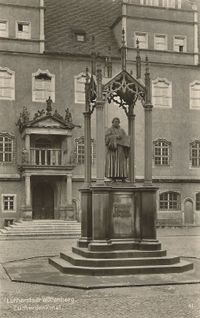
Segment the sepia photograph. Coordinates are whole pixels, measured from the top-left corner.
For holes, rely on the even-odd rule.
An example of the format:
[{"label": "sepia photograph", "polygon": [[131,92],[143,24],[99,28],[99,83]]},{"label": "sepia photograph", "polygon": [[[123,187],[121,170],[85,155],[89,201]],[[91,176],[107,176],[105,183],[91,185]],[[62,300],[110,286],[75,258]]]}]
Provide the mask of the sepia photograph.
[{"label": "sepia photograph", "polygon": [[200,318],[200,0],[0,0],[0,317],[5,318]]}]

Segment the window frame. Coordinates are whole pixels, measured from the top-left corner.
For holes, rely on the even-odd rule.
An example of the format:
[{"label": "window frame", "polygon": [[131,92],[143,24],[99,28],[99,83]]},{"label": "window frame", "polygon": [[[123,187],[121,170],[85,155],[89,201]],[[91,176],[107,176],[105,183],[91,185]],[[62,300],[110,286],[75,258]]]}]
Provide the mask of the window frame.
[{"label": "window frame", "polygon": [[[31,22],[29,21],[21,21],[17,20],[16,23],[16,37],[17,39],[26,40],[30,40],[31,38]],[[26,25],[30,26],[29,27],[29,31],[28,32],[20,31],[18,30],[18,26],[19,24]]]},{"label": "window frame", "polygon": [[137,41],[138,37],[137,34],[140,34],[145,35],[145,47],[140,47],[140,41],[139,43],[139,47],[140,49],[144,49],[144,50],[148,49],[148,32],[139,31],[135,31],[134,34],[134,47],[137,48]]},{"label": "window frame", "polygon": [[[153,151],[154,167],[170,167],[172,158],[172,143],[169,141],[168,140],[159,138],[154,141],[153,142]],[[158,147],[161,151],[160,152],[160,157],[157,153],[156,155],[156,150]],[[168,154],[167,155],[163,154],[163,153],[166,148],[168,150]],[[156,163],[156,159],[159,158],[160,158],[160,164]],[[158,143],[162,143],[165,145],[160,146],[156,144]],[[164,163],[164,159],[166,159],[167,157],[167,163]]]},{"label": "window frame", "polygon": [[[189,91],[190,105],[190,109],[193,110],[200,110],[200,97],[198,98],[193,97],[192,99],[192,87],[196,86],[194,85],[199,85],[199,94],[200,92],[200,81],[198,80],[196,80],[194,81],[191,83],[190,83],[189,87]],[[198,107],[194,106],[192,106],[192,101],[194,100],[198,100],[199,98],[199,105]]]},{"label": "window frame", "polygon": [[[78,42],[82,43],[86,42],[86,33],[82,32],[75,32],[75,40]],[[80,40],[79,37],[83,37],[83,40]]]},{"label": "window frame", "polygon": [[[183,35],[174,35],[173,38],[173,51],[179,53],[186,53],[187,51],[187,36]],[[183,51],[178,51],[174,48],[176,47],[175,43],[175,39],[178,39],[176,38],[184,39],[184,44],[185,45],[182,47],[186,49],[183,49]]]},{"label": "window frame", "polygon": [[[0,74],[4,72],[5,73],[9,74],[11,78],[10,79],[10,86],[6,87],[7,86],[3,86],[1,87],[0,85],[0,89],[8,89],[12,90],[10,92],[10,97],[2,96],[0,94],[0,100],[15,100],[15,72],[6,67],[1,67],[0,65]],[[1,74],[0,76],[1,78]]]},{"label": "window frame", "polygon": [[[156,79],[152,80],[152,101],[153,105],[155,108],[166,109],[172,108],[172,82],[166,79],[167,78],[162,78],[158,77]],[[167,84],[168,86],[168,96],[164,98],[168,98],[169,101],[168,106],[160,106],[155,103],[155,98],[161,97],[163,96],[156,96],[155,93],[155,89],[156,89],[155,85],[160,82],[163,82]]]},{"label": "window frame", "polygon": [[[76,138],[75,141],[75,161],[77,165],[83,165],[85,162],[85,141],[84,136],[79,137],[81,138]],[[96,148],[95,140],[91,138],[91,164],[94,165],[96,157],[95,146]],[[82,151],[79,155],[79,146],[81,146],[82,150]],[[82,159],[80,160],[79,161],[79,156]]]},{"label": "window frame", "polygon": [[[78,85],[77,81],[81,78],[85,78],[85,82],[86,82],[86,74],[83,72],[75,76],[74,77],[74,100],[76,104],[85,104],[85,83],[81,83],[82,84],[83,84],[84,89],[83,91],[77,90]],[[84,99],[82,99],[78,98],[78,94],[80,94],[80,92],[83,96],[84,94]],[[91,75],[89,74],[88,74],[89,76]]]},{"label": "window frame", "polygon": [[[0,160],[0,164],[5,165],[9,165],[14,163],[14,146],[15,148],[14,141],[14,136],[7,133],[0,133],[0,138],[3,138],[3,147],[2,152],[0,150],[0,156],[2,153],[2,156],[3,160],[1,162]],[[11,146],[11,150],[10,152],[6,151],[5,150],[5,138],[11,139],[10,140]],[[5,161],[5,156],[6,154],[10,154],[11,156],[11,160],[9,161]]]},{"label": "window frame", "polygon": [[172,8],[172,9],[176,8],[177,1],[175,0],[174,1],[174,5],[170,5],[170,4],[172,0],[162,0],[161,4],[162,2],[162,7],[168,8]]},{"label": "window frame", "polygon": [[[196,140],[190,143],[190,168],[195,169],[199,169],[200,167],[200,140]],[[197,160],[198,164],[197,165],[193,165],[193,160]],[[193,156],[193,150],[196,150],[197,154],[196,156]],[[196,149],[192,149],[193,146],[196,146],[197,145]]]},{"label": "window frame", "polygon": [[[46,103],[46,101],[49,97],[49,95],[54,103],[55,103],[55,75],[49,72],[49,70],[44,70],[38,69],[38,71],[32,74],[32,102],[35,102]],[[51,77],[51,89],[47,95],[44,99],[37,99],[36,96],[36,92],[39,91],[46,91],[43,89],[37,89],[36,87],[36,83],[35,81],[37,76],[41,75],[45,75],[45,74],[50,77]]]},{"label": "window frame", "polygon": [[[158,33],[154,33],[154,49],[160,51],[167,51],[168,49],[168,36],[165,34]],[[164,49],[156,48],[156,37],[161,37],[161,36],[165,37],[165,48]]]},{"label": "window frame", "polygon": [[[143,6],[145,1],[145,5],[148,6],[159,6],[159,0],[144,0],[142,4],[143,4]],[[152,3],[147,3],[147,2],[151,2]],[[155,3],[156,1],[156,5]]]},{"label": "window frame", "polygon": [[[195,194],[195,211],[199,211],[200,213],[200,191],[196,193]],[[199,197],[197,200],[197,195]]]},{"label": "window frame", "polygon": [[[2,206],[2,212],[5,213],[15,213],[16,211],[17,201],[16,203],[17,198],[16,194],[12,194],[8,193],[9,194],[1,194],[2,203],[1,208]],[[13,197],[13,207],[12,211],[11,209],[6,210],[5,207],[5,203],[4,198],[7,197]],[[9,203],[8,205],[10,205],[10,200]]]},{"label": "window frame", "polygon": [[7,23],[6,24],[6,31],[2,32],[0,29],[0,37],[8,37],[9,35],[9,23],[7,22],[10,22],[6,19],[1,19],[0,17],[0,23],[3,22]]},{"label": "window frame", "polygon": [[[159,211],[162,212],[170,212],[175,211],[173,212],[181,211],[181,196],[180,192],[176,191],[168,190],[170,191],[163,191],[159,193]],[[161,208],[161,195],[167,195],[167,199],[162,199],[163,203],[167,203],[167,208]],[[176,200],[174,199],[170,200],[170,195],[174,195],[175,194],[177,195],[177,199]],[[176,209],[173,204],[175,201],[177,206]],[[171,205],[172,207],[169,206]]]}]

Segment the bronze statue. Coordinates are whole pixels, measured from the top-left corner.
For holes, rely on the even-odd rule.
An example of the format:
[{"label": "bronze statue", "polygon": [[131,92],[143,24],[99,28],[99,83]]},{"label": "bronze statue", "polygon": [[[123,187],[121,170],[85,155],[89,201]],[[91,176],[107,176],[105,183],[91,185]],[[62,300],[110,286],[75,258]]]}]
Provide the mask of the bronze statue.
[{"label": "bronze statue", "polygon": [[128,170],[127,166],[130,146],[130,140],[129,135],[128,137],[126,133],[120,126],[120,122],[119,118],[114,118],[112,121],[112,127],[108,129],[105,136],[106,150],[106,156],[105,177],[110,178],[114,181],[120,180],[125,181],[125,180],[128,176]]}]

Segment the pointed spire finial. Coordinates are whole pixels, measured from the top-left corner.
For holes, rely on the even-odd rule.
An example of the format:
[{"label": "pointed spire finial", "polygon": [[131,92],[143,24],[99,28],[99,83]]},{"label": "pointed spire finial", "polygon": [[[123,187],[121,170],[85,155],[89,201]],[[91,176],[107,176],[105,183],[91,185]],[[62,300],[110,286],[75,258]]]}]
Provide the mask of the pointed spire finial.
[{"label": "pointed spire finial", "polygon": [[145,59],[146,69],[146,74],[147,74],[151,73],[149,71],[149,60],[147,55]]},{"label": "pointed spire finial", "polygon": [[139,42],[138,38],[137,37],[136,44],[137,48],[136,63],[136,76],[137,80],[139,78],[141,78],[141,59],[140,55]]},{"label": "pointed spire finial", "polygon": [[122,47],[125,46],[126,42],[125,44],[125,31],[123,27],[122,32]]},{"label": "pointed spire finial", "polygon": [[125,31],[123,27],[122,32],[122,39],[121,54],[122,70],[126,70],[126,50],[127,50],[126,46],[125,35]]},{"label": "pointed spire finial", "polygon": [[111,78],[112,76],[112,66],[111,51],[111,46],[108,46],[108,55],[106,63],[107,70],[107,74],[108,78]]},{"label": "pointed spire finial", "polygon": [[90,79],[89,74],[89,70],[87,66],[86,69],[86,82],[88,85],[89,81],[89,77]]},{"label": "pointed spire finial", "polygon": [[92,36],[91,43],[92,41],[91,48],[91,74],[94,75],[96,74],[96,54],[97,56],[95,49],[95,37],[93,34]]},{"label": "pointed spire finial", "polygon": [[145,62],[146,66],[145,69],[146,67],[145,72],[145,80],[146,96],[146,104],[152,103],[151,102],[151,82],[150,78],[149,63],[148,57],[146,55]]}]

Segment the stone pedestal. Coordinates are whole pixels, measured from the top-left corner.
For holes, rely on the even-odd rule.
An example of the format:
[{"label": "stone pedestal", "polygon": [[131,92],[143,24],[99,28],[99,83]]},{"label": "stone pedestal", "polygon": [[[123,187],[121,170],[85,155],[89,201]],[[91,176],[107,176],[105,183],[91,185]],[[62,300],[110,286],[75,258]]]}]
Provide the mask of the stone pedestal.
[{"label": "stone pedestal", "polygon": [[82,196],[82,211],[83,215],[82,222],[82,237],[77,243],[78,247],[73,247],[71,252],[66,253],[61,252],[60,257],[50,258],[48,262],[63,273],[69,274],[88,275],[94,276],[97,275],[127,275],[160,273],[170,273],[187,271],[193,269],[193,264],[181,260],[177,256],[169,257],[166,251],[161,249],[161,244],[156,238],[155,222],[156,214],[156,194],[157,188],[153,187],[135,187],[133,184],[110,184],[103,186],[94,185],[87,189],[81,190]]},{"label": "stone pedestal", "polygon": [[81,195],[82,215],[81,216],[81,237],[78,242],[78,246],[81,247],[87,247],[92,238],[92,192],[89,186],[84,188],[80,189]]},{"label": "stone pedestal", "polygon": [[87,222],[87,230],[90,234],[88,242],[88,248],[93,249],[109,245],[117,241],[118,245],[124,244],[124,240],[127,242],[148,242],[158,243],[156,236],[155,219],[156,221],[156,194],[157,188],[153,187],[144,187],[146,186],[137,187],[128,183],[115,183],[102,186],[95,185],[88,189],[85,200],[90,195],[90,203],[91,207],[87,210],[87,215],[89,220],[88,211],[91,211],[90,222]]},{"label": "stone pedestal", "polygon": [[24,221],[28,221],[32,220],[32,208],[30,207],[23,207],[22,210],[23,219]]},{"label": "stone pedestal", "polygon": [[66,210],[66,220],[74,220],[75,219],[74,216],[74,210],[72,205],[67,205]]}]

